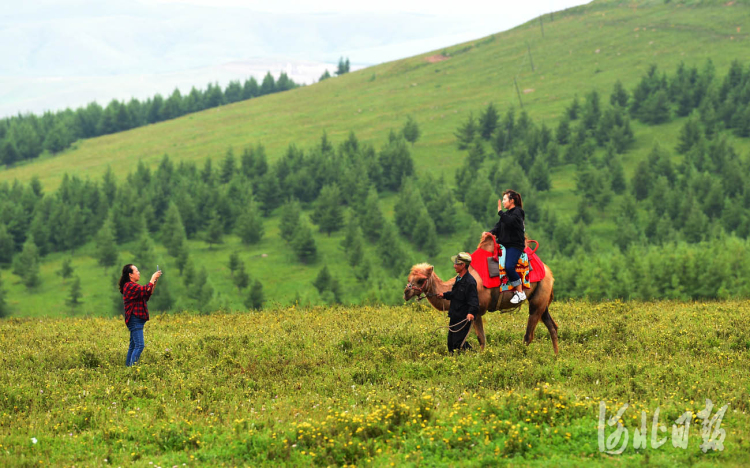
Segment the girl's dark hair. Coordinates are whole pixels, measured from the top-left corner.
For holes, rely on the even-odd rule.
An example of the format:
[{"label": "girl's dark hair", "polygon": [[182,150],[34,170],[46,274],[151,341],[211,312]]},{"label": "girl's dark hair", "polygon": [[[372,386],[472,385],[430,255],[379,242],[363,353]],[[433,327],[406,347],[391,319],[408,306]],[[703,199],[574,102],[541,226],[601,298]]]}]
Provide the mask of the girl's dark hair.
[{"label": "girl's dark hair", "polygon": [[505,190],[507,191],[503,192],[503,196],[507,195],[510,199],[514,201],[515,206],[520,207],[518,208],[523,208],[523,204],[521,196],[519,193],[513,190]]},{"label": "girl's dark hair", "polygon": [[133,272],[132,271],[133,264],[128,264],[123,267],[121,277],[119,281],[119,289],[121,293],[122,295],[123,293],[124,285],[128,282],[130,282],[130,279],[129,274]]}]

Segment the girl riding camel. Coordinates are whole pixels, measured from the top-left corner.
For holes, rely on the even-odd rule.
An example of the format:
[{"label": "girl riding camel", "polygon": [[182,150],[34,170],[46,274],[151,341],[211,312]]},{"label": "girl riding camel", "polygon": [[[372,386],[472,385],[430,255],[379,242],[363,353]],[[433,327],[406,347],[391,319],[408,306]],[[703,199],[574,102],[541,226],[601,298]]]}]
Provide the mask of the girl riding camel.
[{"label": "girl riding camel", "polygon": [[[505,270],[510,286],[514,287],[515,291],[513,297],[509,300],[513,304],[518,304],[526,299],[520,276],[516,271],[518,261],[525,248],[525,215],[521,195],[513,190],[506,190],[498,202],[498,214],[500,218],[490,233],[495,236],[497,243],[505,246]],[[501,211],[504,206],[506,212]]]}]

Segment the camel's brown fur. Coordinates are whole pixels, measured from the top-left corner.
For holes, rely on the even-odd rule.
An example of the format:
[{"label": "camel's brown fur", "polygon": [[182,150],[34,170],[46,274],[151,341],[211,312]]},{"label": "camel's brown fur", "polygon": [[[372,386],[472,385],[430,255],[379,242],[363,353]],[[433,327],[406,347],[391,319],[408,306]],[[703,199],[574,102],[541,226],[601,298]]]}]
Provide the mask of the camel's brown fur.
[{"label": "camel's brown fur", "polygon": [[[524,342],[528,345],[533,341],[535,328],[540,320],[545,324],[550,334],[555,354],[558,354],[558,327],[549,312],[549,306],[554,297],[554,278],[550,269],[545,265],[546,276],[540,282],[531,284],[531,289],[527,291],[529,314]],[[425,263],[421,263],[413,266],[408,278],[408,282],[415,285],[419,288],[427,288],[422,291],[428,295],[445,292],[452,289],[455,278],[443,282],[435,273],[432,265]],[[471,266],[469,271],[476,281],[479,301],[479,312],[474,319],[474,328],[483,351],[486,343],[482,318],[486,313],[490,305],[491,290],[483,286],[480,276]],[[511,304],[512,291],[504,291],[501,296],[497,308],[500,313],[508,312],[518,307]],[[451,302],[432,295],[428,300],[437,310],[448,311]],[[490,233],[484,233],[478,247],[491,252],[494,247],[494,241]],[[406,286],[404,293],[405,302],[418,295],[417,291]]]}]

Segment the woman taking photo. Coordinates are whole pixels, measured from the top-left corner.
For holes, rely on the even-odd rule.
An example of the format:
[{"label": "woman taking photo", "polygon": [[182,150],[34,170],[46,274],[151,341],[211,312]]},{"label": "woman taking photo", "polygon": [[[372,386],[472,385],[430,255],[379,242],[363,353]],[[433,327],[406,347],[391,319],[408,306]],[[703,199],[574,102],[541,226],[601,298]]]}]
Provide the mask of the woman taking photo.
[{"label": "woman taking photo", "polygon": [[[500,218],[494,228],[490,231],[496,238],[497,243],[503,245],[506,250],[505,269],[510,286],[514,287],[515,291],[513,297],[509,300],[513,304],[518,304],[526,299],[522,284],[522,280],[516,270],[518,261],[525,248],[525,214],[521,196],[517,191],[507,190],[503,194],[502,199],[498,201],[498,214]],[[506,212],[501,211],[504,206]]]},{"label": "woman taking photo", "polygon": [[153,274],[149,283],[145,286],[139,285],[140,273],[136,266],[131,263],[123,267],[122,273],[119,283],[119,289],[123,297],[125,322],[130,332],[130,343],[126,359],[126,366],[131,366],[138,361],[145,346],[143,331],[144,326],[149,317],[147,303],[153,292],[156,283],[162,272],[158,271]]}]

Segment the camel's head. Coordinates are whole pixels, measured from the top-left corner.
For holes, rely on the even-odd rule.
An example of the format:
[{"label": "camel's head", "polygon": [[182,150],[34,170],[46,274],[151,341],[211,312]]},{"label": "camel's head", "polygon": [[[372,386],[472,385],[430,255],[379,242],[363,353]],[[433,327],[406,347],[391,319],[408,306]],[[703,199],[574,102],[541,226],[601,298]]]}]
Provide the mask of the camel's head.
[{"label": "camel's head", "polygon": [[434,267],[426,262],[412,266],[404,291],[404,300],[407,301],[414,297],[417,297],[427,292],[430,286],[432,286],[431,281]]}]

